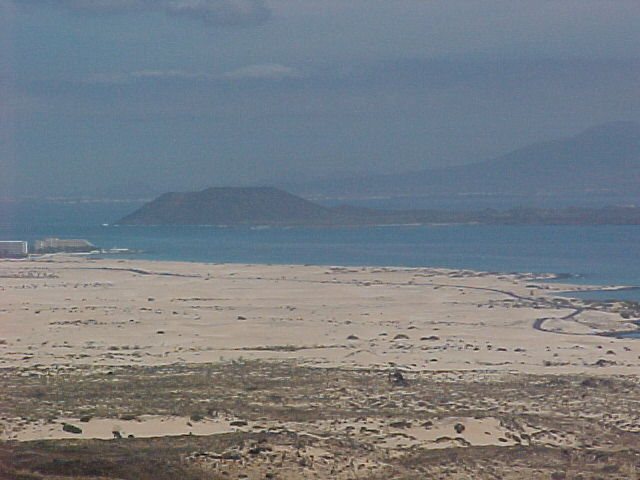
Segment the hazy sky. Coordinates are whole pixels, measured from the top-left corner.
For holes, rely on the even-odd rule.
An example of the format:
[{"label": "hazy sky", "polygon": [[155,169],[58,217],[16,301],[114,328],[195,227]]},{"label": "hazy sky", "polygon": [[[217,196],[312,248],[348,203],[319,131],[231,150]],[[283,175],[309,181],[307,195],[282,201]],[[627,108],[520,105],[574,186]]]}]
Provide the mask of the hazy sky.
[{"label": "hazy sky", "polygon": [[0,176],[1,195],[121,195],[129,198],[139,192],[192,189],[215,185],[251,184],[352,173],[401,171],[482,160],[535,141],[578,133],[582,129],[607,121],[640,119],[640,1],[629,0],[157,0],[0,0]]}]

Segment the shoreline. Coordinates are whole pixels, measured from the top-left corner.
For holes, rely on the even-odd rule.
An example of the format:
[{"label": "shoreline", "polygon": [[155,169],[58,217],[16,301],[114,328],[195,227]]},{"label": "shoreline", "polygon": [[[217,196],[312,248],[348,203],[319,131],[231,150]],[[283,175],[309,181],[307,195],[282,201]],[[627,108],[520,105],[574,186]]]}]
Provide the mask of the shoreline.
[{"label": "shoreline", "polygon": [[[533,280],[543,282],[559,282],[566,280],[565,284],[576,289],[558,293],[562,296],[579,300],[591,300],[577,297],[570,297],[569,293],[578,292],[623,292],[640,290],[640,285],[592,284],[583,284],[571,283],[570,279],[577,279],[583,276],[577,273],[529,272],[482,270],[478,270],[471,268],[464,268],[421,266],[366,264],[368,265],[349,265],[338,265],[342,268],[379,268],[402,269],[427,269],[445,271],[464,271],[479,274],[526,276]],[[108,251],[94,252],[65,252],[41,254],[30,254],[24,258],[0,258],[0,266],[2,261],[44,261],[65,259],[82,258],[90,260],[129,260],[135,262],[163,263],[216,265],[270,266],[305,267],[313,266],[331,268],[335,265],[317,263],[294,263],[264,262],[258,263],[236,262],[207,262],[199,260],[176,260],[137,258],[132,256],[149,252],[135,250],[130,252],[112,252]],[[607,299],[616,302],[629,302],[640,303],[640,301],[617,299]]]},{"label": "shoreline", "polygon": [[[620,253],[615,238],[632,238],[635,231],[612,227],[590,229],[584,233],[577,227],[540,227],[499,229],[491,227],[418,227],[378,228],[349,230],[345,229],[314,233],[314,229],[271,229],[270,233],[245,229],[221,229],[211,227],[168,228],[160,237],[154,234],[155,228],[107,228],[95,226],[85,228],[75,227],[45,228],[36,231],[15,233],[32,239],[54,234],[62,238],[88,238],[92,243],[105,247],[125,247],[147,251],[145,255],[120,256],[154,261],[229,262],[364,265],[419,266],[509,272],[553,272],[557,274],[571,272],[575,274],[567,283],[598,285],[640,285],[640,273],[634,261],[634,248]],[[543,256],[538,249],[550,249]]]},{"label": "shoreline", "polygon": [[[268,266],[303,267],[375,268],[408,270],[415,269],[422,269],[459,272],[472,272],[478,274],[507,275],[527,276],[538,281],[547,281],[551,282],[581,277],[582,274],[562,272],[558,273],[548,272],[529,272],[490,270],[480,270],[472,268],[460,268],[440,266],[419,266],[376,264],[349,264],[341,265],[325,263],[300,263],[278,262],[210,262],[199,260],[185,260],[136,258],[131,255],[147,254],[153,252],[137,251],[118,253],[104,252],[61,252],[41,254],[30,254],[26,257],[16,258],[0,258],[0,265],[4,262],[64,260],[71,260],[75,258],[94,260],[113,260],[117,261],[124,260],[135,262],[216,265]],[[570,286],[581,288],[604,290],[605,289],[614,291],[621,290],[640,289],[640,286],[622,285],[575,284],[568,282]]]}]

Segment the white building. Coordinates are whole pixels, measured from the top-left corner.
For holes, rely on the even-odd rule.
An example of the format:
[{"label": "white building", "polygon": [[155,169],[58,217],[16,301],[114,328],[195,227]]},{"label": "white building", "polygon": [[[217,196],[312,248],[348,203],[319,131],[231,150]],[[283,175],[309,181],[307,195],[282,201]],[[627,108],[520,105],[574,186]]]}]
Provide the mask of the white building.
[{"label": "white building", "polygon": [[27,256],[28,252],[28,245],[26,241],[0,241],[0,257],[9,258],[16,258],[23,257]]},{"label": "white building", "polygon": [[82,239],[69,239],[47,238],[43,240],[35,240],[35,251],[41,253],[68,252],[87,252],[97,249],[94,245],[86,240]]}]

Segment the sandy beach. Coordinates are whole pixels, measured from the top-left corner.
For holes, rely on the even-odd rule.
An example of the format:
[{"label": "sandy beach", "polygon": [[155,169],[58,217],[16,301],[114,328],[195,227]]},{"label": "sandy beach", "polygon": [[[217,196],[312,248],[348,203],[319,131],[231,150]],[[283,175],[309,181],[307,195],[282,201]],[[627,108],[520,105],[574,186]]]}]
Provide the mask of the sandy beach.
[{"label": "sandy beach", "polygon": [[314,366],[373,367],[395,366],[420,370],[482,370],[533,373],[635,373],[640,363],[637,340],[609,338],[594,334],[635,329],[621,305],[591,304],[559,297],[555,293],[587,288],[541,281],[545,277],[528,274],[503,274],[421,268],[397,268],[177,263],[73,258],[0,263],[0,288],[2,293],[0,367],[32,367],[37,365],[202,363],[241,358],[293,358]]},{"label": "sandy beach", "polygon": [[[558,293],[589,288],[547,281],[550,276],[416,268],[181,263],[55,256],[37,260],[0,262],[0,369],[5,389],[26,400],[38,413],[27,414],[11,403],[0,420],[3,440],[150,438],[185,435],[202,437],[287,431],[321,440],[305,456],[335,455],[324,440],[328,430],[368,442],[373,450],[358,457],[367,473],[381,468],[380,451],[391,457],[412,449],[511,448],[537,444],[557,448],[586,448],[590,443],[588,423],[565,434],[529,416],[545,411],[538,398],[551,391],[558,412],[571,403],[573,386],[611,380],[636,383],[640,365],[639,340],[610,337],[601,334],[636,330],[634,304],[590,302],[559,297]],[[194,402],[211,403],[212,387],[221,398],[237,386],[229,381],[230,372],[278,383],[284,375],[273,371],[285,364],[292,385],[323,384],[322,391],[346,390],[322,404],[327,408],[352,409],[383,391],[380,407],[391,404],[406,411],[380,414],[370,410],[301,419],[301,413],[274,415],[246,411],[251,403],[274,406],[265,393],[254,399],[256,388],[244,386],[232,406],[200,408]],[[145,400],[112,398],[99,408],[79,392],[112,377],[129,386],[167,376],[226,380],[189,384],[188,406],[158,402],[161,395],[176,395],[177,386],[157,386]],[[317,478],[351,478],[346,457],[312,471]],[[629,432],[640,431],[640,421],[632,411],[615,418],[618,434],[607,437],[611,446],[619,440],[621,424]],[[460,388],[460,405],[434,404],[436,382],[439,388]],[[198,463],[235,472],[233,465],[213,454],[189,458]],[[563,393],[547,389],[520,395],[519,389],[536,388],[536,378],[553,383],[555,378],[563,379]],[[300,394],[306,409],[319,407],[308,389]],[[372,391],[361,388],[362,374],[370,377]],[[282,478],[300,471],[281,465]],[[257,464],[252,467],[257,479],[267,471]],[[505,390],[491,400],[495,384]],[[282,398],[282,391],[269,390],[274,398]],[[280,443],[273,451],[294,448]],[[613,413],[593,411],[592,417]]]}]

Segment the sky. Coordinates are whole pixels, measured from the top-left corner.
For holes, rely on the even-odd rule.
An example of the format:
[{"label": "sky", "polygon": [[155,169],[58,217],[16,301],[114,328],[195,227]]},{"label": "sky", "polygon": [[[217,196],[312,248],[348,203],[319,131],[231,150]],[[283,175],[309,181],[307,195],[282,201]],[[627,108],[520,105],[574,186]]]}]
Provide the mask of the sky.
[{"label": "sky", "polygon": [[640,2],[635,0],[0,0],[0,197],[86,197],[137,198],[167,191],[185,191],[213,186],[264,185],[363,174],[397,172],[482,161],[534,142],[572,135],[600,123],[622,120],[640,121]]}]

